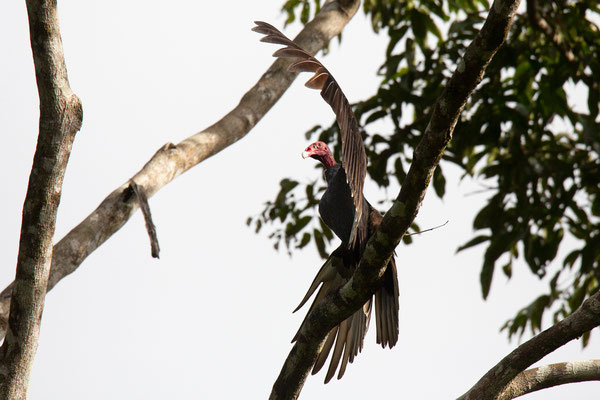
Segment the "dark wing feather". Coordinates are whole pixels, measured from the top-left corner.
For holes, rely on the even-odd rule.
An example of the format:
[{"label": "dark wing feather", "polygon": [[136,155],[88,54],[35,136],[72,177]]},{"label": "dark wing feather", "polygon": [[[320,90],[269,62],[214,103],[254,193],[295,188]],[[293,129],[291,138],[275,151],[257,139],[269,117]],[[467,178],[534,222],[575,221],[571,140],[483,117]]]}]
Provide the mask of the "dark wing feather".
[{"label": "dark wing feather", "polygon": [[294,63],[288,67],[288,70],[292,72],[316,72],[320,69],[322,69],[322,67],[320,63],[310,60],[301,60]]},{"label": "dark wing feather", "polygon": [[343,165],[347,178],[347,182],[350,188],[355,208],[355,214],[349,242],[349,246],[353,248],[356,243],[366,243],[367,219],[363,217],[363,187],[366,174],[367,160],[364,146],[358,125],[349,102],[336,81],[326,68],[315,58],[294,43],[276,28],[265,22],[255,21],[256,26],[251,30],[266,35],[261,41],[287,46],[273,53],[277,57],[291,57],[300,58],[300,60],[291,65],[289,69],[294,72],[311,72],[316,74],[306,83],[307,87],[321,91],[321,96],[331,107],[335,114],[341,132]]},{"label": "dark wing feather", "polygon": [[277,50],[273,54],[274,57],[289,58],[302,57],[306,55],[306,54],[303,50],[294,48],[285,47]]}]

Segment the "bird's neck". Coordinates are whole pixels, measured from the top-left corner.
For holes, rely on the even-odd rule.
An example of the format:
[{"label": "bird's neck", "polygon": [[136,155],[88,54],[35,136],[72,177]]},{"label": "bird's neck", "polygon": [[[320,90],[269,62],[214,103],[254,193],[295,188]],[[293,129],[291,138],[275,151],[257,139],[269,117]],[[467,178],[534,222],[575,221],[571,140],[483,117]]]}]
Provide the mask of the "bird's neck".
[{"label": "bird's neck", "polygon": [[331,153],[327,153],[319,157],[319,161],[323,164],[326,169],[328,169],[336,165],[336,163]]}]

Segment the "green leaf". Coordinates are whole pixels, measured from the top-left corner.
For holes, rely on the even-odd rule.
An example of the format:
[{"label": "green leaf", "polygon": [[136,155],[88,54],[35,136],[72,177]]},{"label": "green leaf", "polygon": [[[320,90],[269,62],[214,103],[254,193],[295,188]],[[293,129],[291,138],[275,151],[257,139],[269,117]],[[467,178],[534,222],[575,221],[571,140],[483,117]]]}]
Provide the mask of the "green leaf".
[{"label": "green leaf", "polygon": [[312,217],[310,216],[306,216],[297,220],[295,224],[291,223],[291,222],[287,224],[285,234],[286,232],[286,236],[294,236],[299,232],[311,221]]},{"label": "green leaf", "polygon": [[298,185],[297,181],[286,178],[280,181],[280,190],[275,201],[277,203],[281,203],[285,201],[285,198],[288,193]]},{"label": "green leaf", "polygon": [[458,248],[456,251],[456,253],[475,246],[491,239],[491,237],[487,235],[480,235],[478,236],[477,236]]},{"label": "green leaf", "polygon": [[411,28],[415,36],[415,38],[419,43],[419,44],[423,43],[426,37],[427,32],[426,28],[427,28],[426,22],[427,16],[418,10],[413,8],[410,12]]},{"label": "green leaf", "polygon": [[404,180],[406,177],[406,173],[404,169],[402,160],[400,157],[395,160],[394,164],[395,168],[395,175],[400,185],[404,182]]},{"label": "green leaf", "polygon": [[576,288],[575,289],[572,295],[569,299],[569,305],[571,309],[571,312],[575,311],[582,303],[585,297],[586,293],[586,286],[583,285]]},{"label": "green leaf", "polygon": [[386,116],[387,116],[387,111],[385,110],[381,110],[374,112],[369,115],[364,124],[367,125],[373,122]]},{"label": "green leaf", "polygon": [[590,335],[591,331],[586,331],[582,336],[582,348],[586,348],[589,343]]},{"label": "green leaf", "polygon": [[482,291],[482,295],[485,301],[488,297],[494,270],[494,262],[485,261],[482,268],[480,275],[480,280]]},{"label": "green leaf", "polygon": [[330,241],[334,239],[334,237],[333,233],[329,227],[324,223],[322,219],[319,218],[319,220],[322,232],[325,237]]},{"label": "green leaf", "polygon": [[441,167],[439,166],[435,169],[433,179],[433,186],[437,195],[439,198],[443,198],[443,197],[445,193],[445,189],[446,181],[444,175],[442,174]]},{"label": "green leaf", "polygon": [[308,22],[310,14],[310,8],[309,3],[308,1],[304,1],[303,4],[300,17],[302,23],[305,24]]},{"label": "green leaf", "polygon": [[592,215],[596,216],[600,216],[600,194],[597,194],[594,199],[591,206],[591,211]]},{"label": "green leaf", "polygon": [[325,245],[321,231],[314,229],[313,233],[314,241],[315,239],[315,244],[320,255],[323,259],[327,259],[328,255],[325,249]]},{"label": "green leaf", "polygon": [[310,241],[311,237],[311,234],[307,232],[305,232],[300,242],[297,246],[297,248],[301,249],[305,247]]},{"label": "green leaf", "polygon": [[530,309],[530,314],[529,318],[531,326],[531,330],[534,335],[541,330],[541,321],[543,313],[545,309],[549,303],[549,297],[546,295],[544,295],[539,297],[531,304]]},{"label": "green leaf", "polygon": [[261,230],[262,224],[262,222],[259,218],[256,222],[255,227],[255,233],[257,233]]},{"label": "green leaf", "polygon": [[476,216],[473,222],[473,228],[478,229],[476,230],[484,229],[490,226],[492,218],[494,218],[492,204],[494,202],[490,201],[487,206],[483,207]]},{"label": "green leaf", "polygon": [[314,202],[315,202],[314,193],[314,186],[311,184],[310,184],[306,186],[306,193],[307,199],[309,203],[310,204]]},{"label": "green leaf", "polygon": [[510,279],[512,276],[512,261],[510,261],[502,267],[502,269],[505,275]]},{"label": "green leaf", "polygon": [[428,31],[435,35],[439,40],[442,40],[442,36],[440,31],[439,29],[433,20],[430,16],[426,14],[421,14],[425,17],[424,18],[425,25]]},{"label": "green leaf", "polygon": [[488,247],[485,252],[484,259],[484,263],[495,263],[500,257],[503,253],[509,252],[519,234],[512,232],[500,232],[502,233],[497,233],[491,237],[490,243]]},{"label": "green leaf", "polygon": [[408,29],[408,25],[404,25],[399,28],[400,29],[390,31],[389,36],[390,34],[390,41],[387,47],[386,53],[388,58],[392,55],[394,49],[400,40],[405,36]]}]

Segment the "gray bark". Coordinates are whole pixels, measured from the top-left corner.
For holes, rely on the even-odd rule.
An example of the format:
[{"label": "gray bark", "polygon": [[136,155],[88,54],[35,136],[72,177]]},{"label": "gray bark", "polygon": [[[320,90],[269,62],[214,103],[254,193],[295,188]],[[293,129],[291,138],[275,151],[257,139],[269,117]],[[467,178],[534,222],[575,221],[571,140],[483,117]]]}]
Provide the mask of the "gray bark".
[{"label": "gray bark", "polygon": [[586,360],[581,361],[557,363],[530,369],[522,372],[513,379],[496,398],[496,400],[508,400],[536,391],[564,384],[591,381],[600,381],[600,360]]},{"label": "gray bark", "polygon": [[[0,399],[26,399],[30,373],[37,346],[47,284],[52,257],[52,240],[54,233],[56,216],[61,194],[63,179],[75,134],[80,129],[82,120],[82,107],[80,101],[71,90],[68,82],[55,1],[29,1],[27,3],[31,42],[40,102],[39,136],[23,209],[21,232],[15,280],[13,286],[9,317],[5,339],[0,351]],[[4,305],[3,311],[8,312],[8,305]]]}]

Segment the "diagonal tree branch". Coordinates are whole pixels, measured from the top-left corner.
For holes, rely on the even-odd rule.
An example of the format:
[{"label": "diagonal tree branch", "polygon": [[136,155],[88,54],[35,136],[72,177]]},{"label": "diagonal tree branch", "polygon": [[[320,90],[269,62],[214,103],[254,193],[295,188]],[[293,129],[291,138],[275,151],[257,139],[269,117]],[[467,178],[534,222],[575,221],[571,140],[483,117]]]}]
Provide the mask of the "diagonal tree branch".
[{"label": "diagonal tree branch", "polygon": [[30,373],[38,342],[40,325],[52,256],[52,239],[54,234],[57,211],[60,201],[63,180],[75,135],[82,123],[82,108],[80,100],[71,90],[68,80],[55,1],[40,1],[28,0],[26,4],[29,18],[30,36],[40,103],[39,134],[23,210],[16,275],[13,287],[7,334],[0,350],[0,399],[26,399]]},{"label": "diagonal tree branch", "polygon": [[524,371],[517,375],[504,389],[496,398],[496,400],[508,400],[536,391],[564,384],[591,381],[600,381],[600,360],[587,360],[583,361],[567,362],[552,364]]},{"label": "diagonal tree branch", "polygon": [[351,279],[338,291],[331,294],[311,312],[282,368],[271,392],[270,399],[293,399],[297,398],[329,330],[349,316],[366,302],[372,294],[384,272],[388,261],[396,247],[416,216],[432,176],[446,146],[449,142],[460,114],[467,100],[481,79],[487,65],[506,38],[520,0],[495,0],[480,32],[467,49],[456,70],[434,106],[430,121],[421,141],[414,151],[412,164],[398,196],[384,218],[378,230],[369,240],[359,266]]},{"label": "diagonal tree branch", "polygon": [[[131,178],[149,198],[172,180],[196,165],[244,137],[272,107],[294,80],[296,74],[286,71],[290,60],[276,60],[258,81],[241,99],[236,107],[213,125],[177,144],[169,143],[159,149],[135,176]],[[124,225],[138,208],[138,203],[130,188],[129,180],[108,195],[94,211],[55,245],[47,290],[51,290],[61,279],[75,271],[84,260],[88,256]],[[332,38],[339,34],[358,9],[360,0],[329,0],[312,21],[308,23],[294,40],[312,54],[325,47]],[[14,281],[0,293],[0,338],[6,333],[11,294],[15,284]]]},{"label": "diagonal tree branch", "polygon": [[513,379],[522,371],[548,354],[572,340],[578,338],[586,332],[600,325],[600,291],[589,298],[572,314],[518,347],[485,374],[469,391],[459,398],[459,400],[488,400],[510,398],[518,396],[506,397],[501,397],[500,392],[510,393]]}]

